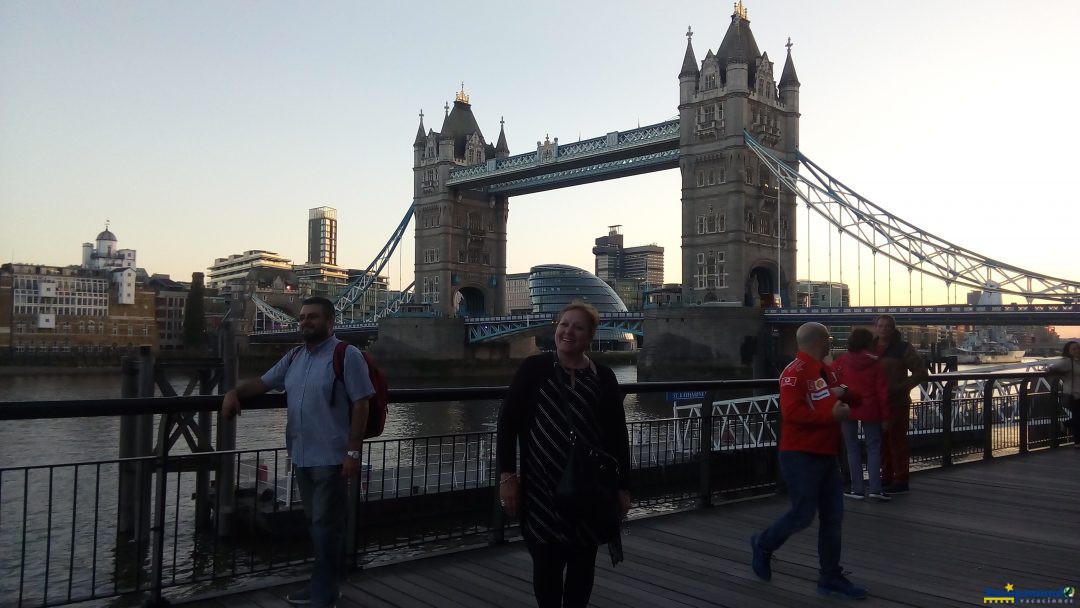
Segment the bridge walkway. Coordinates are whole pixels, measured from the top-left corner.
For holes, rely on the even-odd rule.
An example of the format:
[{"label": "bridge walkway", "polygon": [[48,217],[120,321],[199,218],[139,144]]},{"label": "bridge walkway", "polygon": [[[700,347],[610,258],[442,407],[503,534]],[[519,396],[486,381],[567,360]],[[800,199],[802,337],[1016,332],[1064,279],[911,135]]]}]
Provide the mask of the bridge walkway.
[{"label": "bridge walkway", "polygon": [[[916,473],[911,492],[885,504],[845,500],[843,564],[854,581],[869,588],[872,597],[859,606],[983,606],[984,589],[1012,583],[1018,589],[1060,589],[1080,582],[1080,449],[1064,448]],[[776,496],[632,521],[630,534],[624,537],[626,561],[613,569],[602,547],[591,606],[682,606],[779,607],[837,606],[841,600],[816,595],[816,525],[792,538],[776,555],[772,583],[759,582],[749,569],[748,537],[786,510],[785,497]],[[532,606],[530,561],[523,545],[519,541],[508,545],[472,550],[373,568],[351,576],[338,607],[463,606]],[[187,606],[200,608],[289,606],[282,598],[294,585],[191,602]]]}]

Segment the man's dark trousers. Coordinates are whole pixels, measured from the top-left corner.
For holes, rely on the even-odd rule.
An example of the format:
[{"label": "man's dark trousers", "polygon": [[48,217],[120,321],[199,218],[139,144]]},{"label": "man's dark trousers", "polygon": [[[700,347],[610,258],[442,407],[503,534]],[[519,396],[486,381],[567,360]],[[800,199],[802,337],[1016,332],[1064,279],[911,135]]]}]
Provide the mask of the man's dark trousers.
[{"label": "man's dark trousers", "polygon": [[346,481],[342,476],[342,465],[331,466],[297,467],[295,476],[300,489],[301,499],[313,544],[314,564],[310,588],[313,607],[333,606],[339,594],[339,585],[344,573],[345,538],[347,531],[346,492]]},{"label": "man's dark trousers", "polygon": [[792,503],[791,509],[760,535],[758,542],[761,549],[771,552],[779,549],[791,535],[809,526],[813,521],[815,513],[819,514],[818,548],[820,567],[820,580],[825,581],[842,574],[840,566],[842,521],[843,515],[843,483],[836,456],[792,451],[781,451],[779,457],[782,476]]}]

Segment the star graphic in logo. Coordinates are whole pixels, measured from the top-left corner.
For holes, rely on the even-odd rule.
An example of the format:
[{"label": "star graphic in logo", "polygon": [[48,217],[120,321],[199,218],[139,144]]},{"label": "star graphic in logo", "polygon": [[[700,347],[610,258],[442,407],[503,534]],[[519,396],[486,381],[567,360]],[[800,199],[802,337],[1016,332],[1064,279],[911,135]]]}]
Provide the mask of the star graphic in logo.
[{"label": "star graphic in logo", "polygon": [[1014,590],[1014,585],[1011,583],[1007,583],[1005,586],[1005,590],[1009,592],[1015,591]]}]

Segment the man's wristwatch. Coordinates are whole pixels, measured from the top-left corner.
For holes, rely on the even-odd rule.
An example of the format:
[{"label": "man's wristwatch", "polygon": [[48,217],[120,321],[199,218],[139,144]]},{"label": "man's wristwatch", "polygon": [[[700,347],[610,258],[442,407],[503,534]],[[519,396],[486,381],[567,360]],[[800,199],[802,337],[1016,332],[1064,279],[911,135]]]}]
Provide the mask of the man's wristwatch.
[{"label": "man's wristwatch", "polygon": [[361,460],[361,451],[357,450],[350,450],[346,451],[346,455],[351,458],[358,461]]}]

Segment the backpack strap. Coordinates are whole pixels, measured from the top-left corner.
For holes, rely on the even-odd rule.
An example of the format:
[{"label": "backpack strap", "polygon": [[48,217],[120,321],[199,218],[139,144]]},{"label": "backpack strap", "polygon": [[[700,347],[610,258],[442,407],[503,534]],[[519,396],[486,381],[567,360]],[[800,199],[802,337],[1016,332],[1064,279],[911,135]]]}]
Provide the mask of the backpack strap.
[{"label": "backpack strap", "polygon": [[298,355],[300,351],[304,346],[303,344],[295,346],[293,349],[291,349],[287,355],[288,359],[288,364],[290,367],[292,363]]},{"label": "backpack strap", "polygon": [[336,381],[344,382],[344,364],[347,351],[350,345],[346,342],[340,341],[335,347],[333,358],[333,366]]},{"label": "backpack strap", "polygon": [[[340,341],[336,344],[333,356],[333,367],[335,374],[335,378],[332,386],[330,400],[330,406],[334,408],[336,400],[336,390],[339,383],[344,384],[344,364],[347,351],[350,346],[347,342]],[[351,421],[352,404],[348,403],[347,408]]]}]

